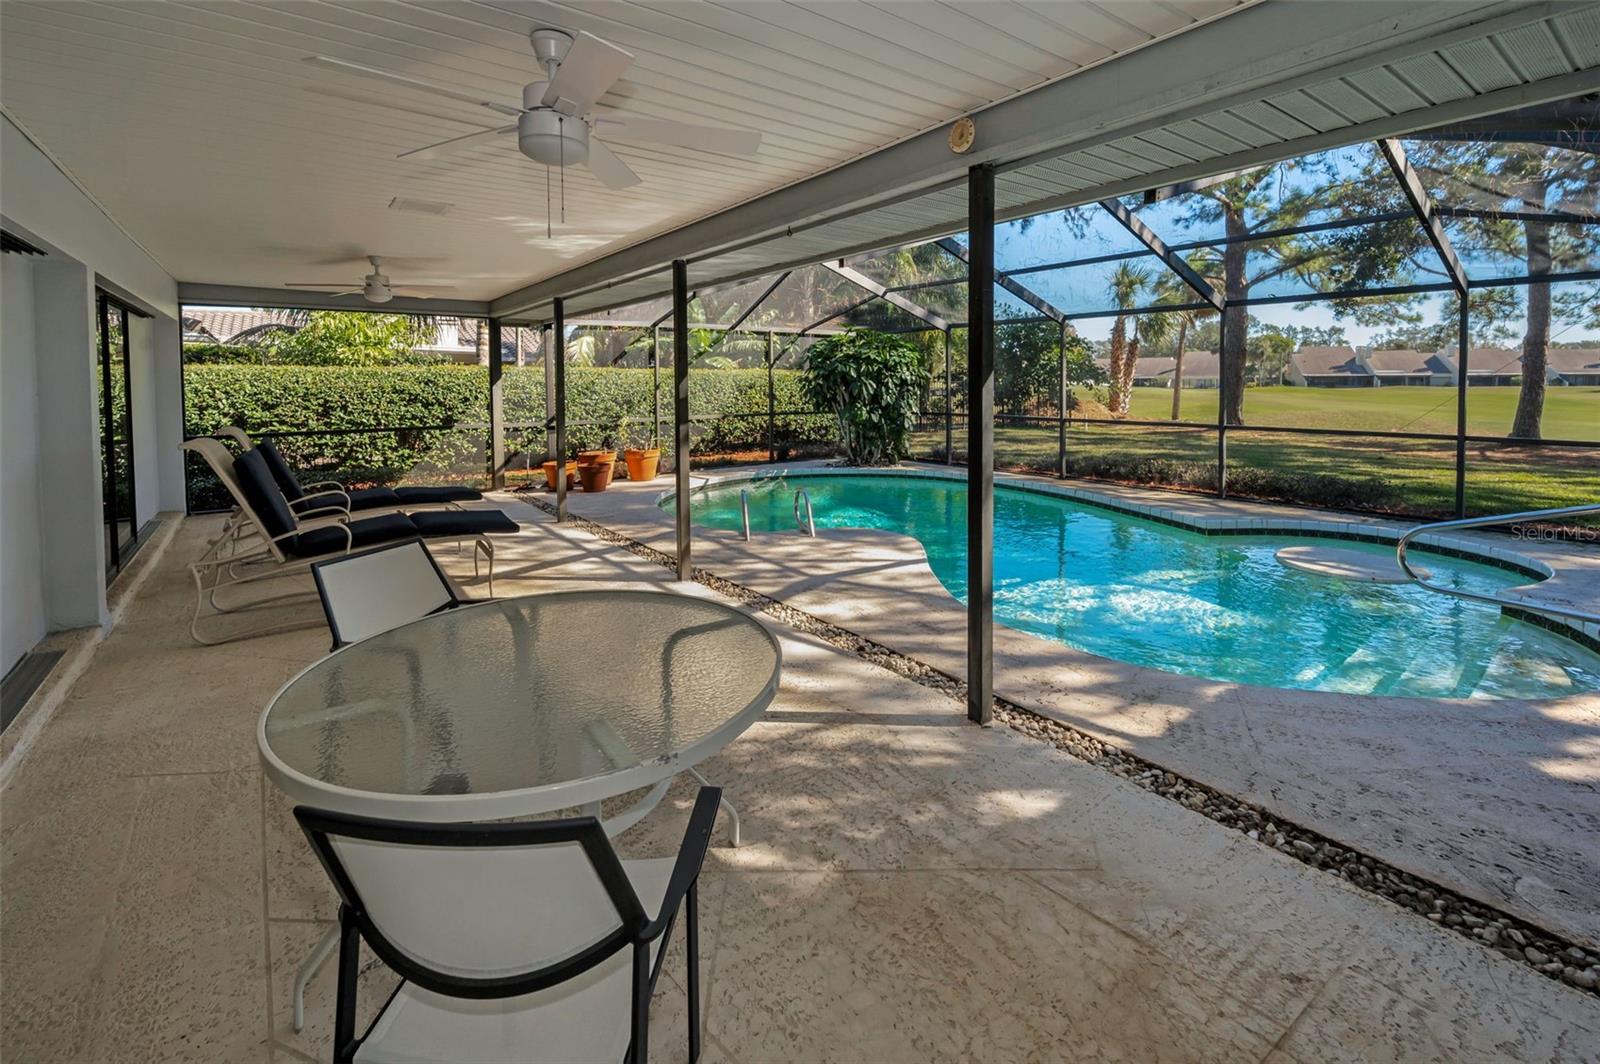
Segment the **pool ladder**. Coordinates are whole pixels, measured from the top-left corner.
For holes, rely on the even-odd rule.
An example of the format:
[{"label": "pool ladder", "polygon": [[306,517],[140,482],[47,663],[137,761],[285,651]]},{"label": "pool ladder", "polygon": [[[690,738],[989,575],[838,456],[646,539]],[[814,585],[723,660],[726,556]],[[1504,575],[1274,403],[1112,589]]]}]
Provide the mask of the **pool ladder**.
[{"label": "pool ladder", "polygon": [[1549,509],[1429,523],[1415,526],[1402,535],[1396,544],[1396,558],[1401,569],[1414,583],[1427,590],[1475,602],[1564,618],[1592,624],[1600,623],[1600,614],[1563,606],[1551,605],[1524,598],[1477,593],[1444,586],[1430,582],[1413,569],[1407,559],[1407,549],[1411,542],[1420,535],[1444,531],[1493,526],[1515,522],[1573,517],[1600,513],[1600,503]]},{"label": "pool ladder", "polygon": [[[795,492],[793,507],[794,516],[798,529],[814,539],[816,534],[811,500],[806,490],[802,488]],[[801,518],[801,502],[804,502],[804,519]]]},{"label": "pool ladder", "polygon": [[[798,489],[794,495],[793,510],[798,529],[813,538],[816,536],[812,504],[808,493],[803,489]],[[751,529],[749,511],[749,498],[747,489],[740,489],[741,527],[743,539],[747,542],[751,541]],[[801,506],[804,502],[804,519],[801,515]]]}]

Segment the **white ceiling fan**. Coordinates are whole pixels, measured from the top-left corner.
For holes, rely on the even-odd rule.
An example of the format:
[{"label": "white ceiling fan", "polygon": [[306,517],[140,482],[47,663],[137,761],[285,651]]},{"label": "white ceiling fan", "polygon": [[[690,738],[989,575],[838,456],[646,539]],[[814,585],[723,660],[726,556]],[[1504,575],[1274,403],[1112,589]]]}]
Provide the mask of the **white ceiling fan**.
[{"label": "white ceiling fan", "polygon": [[479,99],[445,84],[322,55],[307,57],[306,63],[420,89],[516,118],[515,123],[471,133],[401,153],[399,158],[432,159],[516,132],[518,149],[529,158],[554,169],[583,164],[603,183],[614,190],[640,183],[640,178],[598,138],[601,133],[627,141],[643,141],[720,153],[750,155],[759,149],[761,133],[595,110],[596,102],[627,72],[634,60],[634,55],[587,32],[571,33],[542,27],[531,32],[530,39],[537,60],[545,68],[545,78],[524,86],[521,107]]},{"label": "white ceiling fan", "polygon": [[364,277],[360,287],[319,282],[287,282],[284,287],[327,291],[335,295],[361,294],[369,302],[376,304],[388,303],[396,295],[426,298],[437,292],[453,291],[456,286],[443,284],[404,283],[395,284],[383,273],[379,256],[366,256],[372,267],[372,272]]}]

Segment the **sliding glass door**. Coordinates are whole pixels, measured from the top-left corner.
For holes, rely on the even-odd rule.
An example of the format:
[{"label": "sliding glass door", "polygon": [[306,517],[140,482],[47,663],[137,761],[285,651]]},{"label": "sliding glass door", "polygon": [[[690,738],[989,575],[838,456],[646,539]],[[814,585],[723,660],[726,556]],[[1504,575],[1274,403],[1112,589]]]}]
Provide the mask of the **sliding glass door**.
[{"label": "sliding glass door", "polygon": [[137,540],[139,524],[135,511],[134,466],[128,325],[129,315],[127,308],[101,291],[98,295],[98,373],[100,408],[103,513],[108,582],[131,555]]}]

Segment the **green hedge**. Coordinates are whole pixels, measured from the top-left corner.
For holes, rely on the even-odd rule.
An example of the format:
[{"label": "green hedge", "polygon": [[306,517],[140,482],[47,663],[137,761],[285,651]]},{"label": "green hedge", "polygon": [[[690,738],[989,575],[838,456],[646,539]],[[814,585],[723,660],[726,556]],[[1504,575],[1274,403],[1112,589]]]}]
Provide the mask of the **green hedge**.
[{"label": "green hedge", "polygon": [[[276,441],[290,463],[311,478],[325,477],[364,485],[435,480],[480,481],[484,475],[487,427],[487,370],[477,365],[371,367],[186,364],[185,369],[185,423],[190,435],[212,434],[224,427],[239,424],[254,434],[380,428],[400,431],[332,436],[279,436]],[[570,367],[567,371],[568,443],[573,450],[649,440],[653,409],[651,372],[641,369]],[[696,370],[690,377],[690,413],[697,423],[692,454],[707,455],[766,449],[766,371],[758,370]],[[505,367],[502,389],[508,453],[514,459],[523,450],[533,462],[544,459],[544,379],[542,367]],[[777,441],[784,450],[813,450],[830,446],[834,436],[833,419],[825,415],[779,416]],[[199,510],[226,504],[219,486],[190,463],[191,504]],[[777,410],[804,409],[796,370],[777,370],[773,376]],[[671,374],[664,371],[660,379],[660,408],[669,436],[672,415]],[[410,426],[450,426],[440,430],[416,431]]]}]

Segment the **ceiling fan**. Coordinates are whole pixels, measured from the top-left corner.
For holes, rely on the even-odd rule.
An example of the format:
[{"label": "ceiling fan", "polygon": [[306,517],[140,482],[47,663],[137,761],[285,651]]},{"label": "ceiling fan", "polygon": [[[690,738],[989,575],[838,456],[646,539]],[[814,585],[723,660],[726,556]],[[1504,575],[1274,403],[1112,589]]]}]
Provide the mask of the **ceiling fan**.
[{"label": "ceiling fan", "polygon": [[557,169],[585,164],[602,183],[615,190],[637,184],[642,180],[598,138],[601,132],[625,141],[644,141],[713,152],[747,155],[757,152],[762,138],[758,132],[703,126],[595,109],[596,103],[633,64],[634,55],[585,31],[574,35],[558,29],[538,28],[529,35],[537,61],[544,67],[546,77],[523,86],[521,107],[480,99],[445,84],[322,55],[307,57],[306,62],[350,74],[375,78],[470,103],[516,119],[515,123],[463,135],[402,153],[398,158],[431,159],[515,132],[519,151],[532,160]]},{"label": "ceiling fan", "polygon": [[377,304],[388,303],[396,294],[426,298],[436,292],[455,290],[453,285],[412,283],[392,284],[389,277],[382,272],[379,256],[366,256],[372,267],[372,272],[364,277],[361,287],[317,282],[287,282],[284,287],[323,290],[335,295],[361,294],[369,302]]}]

